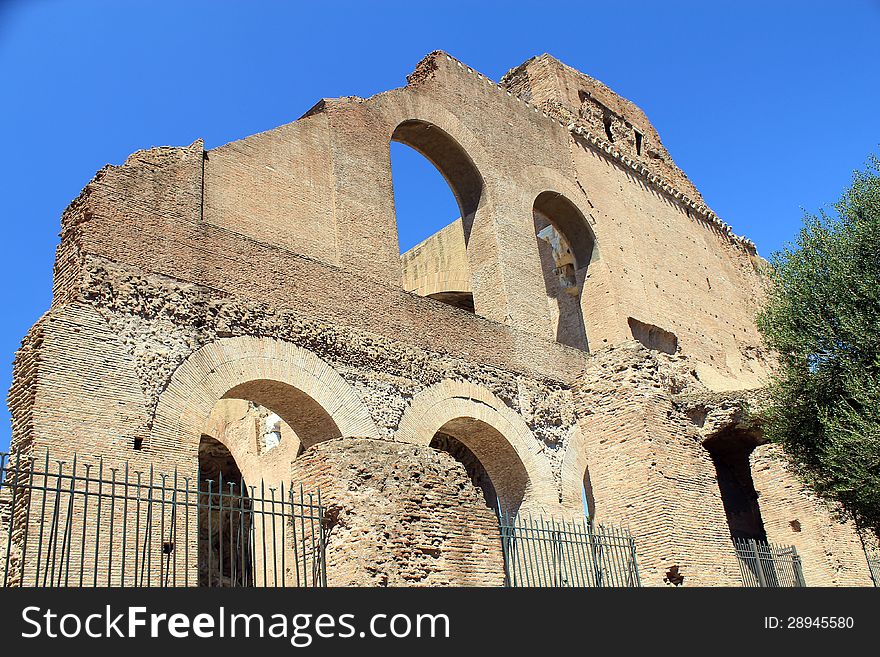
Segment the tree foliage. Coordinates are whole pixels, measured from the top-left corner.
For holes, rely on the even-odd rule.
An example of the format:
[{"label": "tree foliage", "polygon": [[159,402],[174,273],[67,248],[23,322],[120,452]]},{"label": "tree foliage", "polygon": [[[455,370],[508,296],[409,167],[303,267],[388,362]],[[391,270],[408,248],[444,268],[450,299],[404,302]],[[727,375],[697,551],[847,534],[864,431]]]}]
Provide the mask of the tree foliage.
[{"label": "tree foliage", "polygon": [[802,476],[820,496],[834,501],[862,527],[880,530],[880,160],[872,156],[865,170],[854,174],[853,182],[834,206],[835,212],[806,216],[795,245],[773,255],[769,275],[771,280],[766,305],[758,317],[758,325],[768,345],[778,353],[780,368],[773,386],[765,428],[768,439],[781,443]]}]

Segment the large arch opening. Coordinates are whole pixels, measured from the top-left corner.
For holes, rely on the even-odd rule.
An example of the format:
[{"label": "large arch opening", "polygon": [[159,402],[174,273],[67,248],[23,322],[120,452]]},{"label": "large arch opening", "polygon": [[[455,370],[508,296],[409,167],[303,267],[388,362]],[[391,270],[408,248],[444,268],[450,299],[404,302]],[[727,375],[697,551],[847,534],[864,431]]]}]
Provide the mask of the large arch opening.
[{"label": "large arch opening", "polygon": [[[175,371],[165,391],[160,395],[150,438],[150,444],[182,446],[194,455],[200,435],[207,433],[227,444],[247,477],[242,454],[233,444],[222,439],[217,428],[208,430],[205,423],[212,424],[219,400],[232,404],[237,399],[246,404],[250,402],[264,408],[267,416],[273,412],[285,424],[272,423],[280,427],[282,440],[279,447],[284,448],[284,424],[301,439],[303,450],[322,440],[342,436],[379,437],[379,431],[369,411],[355,389],[328,364],[308,350],[286,341],[263,337],[241,336],[213,341],[192,354]],[[278,454],[278,446],[269,453]]]},{"label": "large arch opening", "polygon": [[285,554],[290,548],[289,518],[281,504],[290,504],[290,464],[308,447],[342,435],[337,423],[319,402],[295,386],[273,379],[255,379],[232,386],[214,405],[204,426],[198,449],[199,475],[199,584],[205,586],[252,586],[258,581],[263,585],[278,585],[291,580],[290,568],[285,566]]},{"label": "large arch opening", "polygon": [[585,218],[575,205],[564,196],[555,192],[547,191],[538,195],[533,206],[533,218],[542,270],[556,341],[586,351],[589,347],[582,306],[584,302],[583,293],[588,267],[595,249],[595,238]]},{"label": "large arch opening", "polygon": [[430,443],[431,447],[448,453],[463,465],[475,486],[482,490],[485,503],[498,514],[505,517],[514,517],[522,506],[529,482],[527,471],[516,452],[504,436],[495,428],[483,421],[468,417],[458,417],[443,424],[435,433]]},{"label": "large arch opening", "polygon": [[407,290],[471,312],[474,306],[467,255],[467,245],[474,219],[482,197],[483,181],[473,162],[461,146],[447,133],[433,124],[416,120],[408,120],[400,124],[392,134],[390,148],[395,205],[404,286]]},{"label": "large arch opening", "polygon": [[202,433],[217,440],[231,452],[244,478],[258,484],[277,485],[288,477],[289,463],[314,444],[342,436],[342,431],[323,405],[299,388],[280,381],[268,379],[256,379],[233,386],[215,403],[202,429]]}]

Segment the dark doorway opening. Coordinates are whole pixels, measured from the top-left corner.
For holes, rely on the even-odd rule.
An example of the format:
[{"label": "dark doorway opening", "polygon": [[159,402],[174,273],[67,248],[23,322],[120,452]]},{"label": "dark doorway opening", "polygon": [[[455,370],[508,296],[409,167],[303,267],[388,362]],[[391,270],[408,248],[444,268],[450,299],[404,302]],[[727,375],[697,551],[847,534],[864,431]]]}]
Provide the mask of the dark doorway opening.
[{"label": "dark doorway opening", "polygon": [[251,504],[246,483],[234,458],[226,446],[210,436],[202,435],[199,447],[199,502],[198,532],[199,567],[198,580],[200,586],[253,586],[252,536],[252,521]]},{"label": "dark doorway opening", "polygon": [[758,494],[755,488],[750,466],[749,457],[759,442],[751,433],[734,431],[721,433],[707,440],[705,445],[711,456],[716,469],[717,478],[728,524],[732,539],[750,539],[766,542],[767,537],[758,502]]}]

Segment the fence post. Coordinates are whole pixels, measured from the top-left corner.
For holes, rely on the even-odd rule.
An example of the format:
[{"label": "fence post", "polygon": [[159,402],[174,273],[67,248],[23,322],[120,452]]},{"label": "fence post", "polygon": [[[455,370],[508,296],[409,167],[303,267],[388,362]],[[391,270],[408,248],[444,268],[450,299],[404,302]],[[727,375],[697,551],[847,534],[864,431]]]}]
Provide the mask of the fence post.
[{"label": "fence post", "polygon": [[805,579],[803,575],[801,558],[798,554],[794,545],[792,545],[792,556],[793,568],[795,575],[797,587],[806,587]]},{"label": "fence post", "polygon": [[750,549],[754,555],[756,567],[755,571],[760,587],[766,587],[768,586],[764,572],[763,564],[756,539],[748,539],[748,544]]},{"label": "fence post", "polygon": [[634,586],[639,587],[641,586],[636,556],[635,541],[630,535],[629,539],[631,554],[631,560],[632,570],[634,578]]}]

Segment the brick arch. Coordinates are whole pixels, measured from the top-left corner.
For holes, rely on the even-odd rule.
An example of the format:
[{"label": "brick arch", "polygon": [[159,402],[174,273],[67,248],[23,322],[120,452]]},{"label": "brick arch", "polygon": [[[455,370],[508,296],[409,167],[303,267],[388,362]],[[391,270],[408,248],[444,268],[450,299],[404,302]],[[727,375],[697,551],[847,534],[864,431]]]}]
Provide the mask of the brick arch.
[{"label": "brick arch", "polygon": [[173,449],[189,444],[196,448],[215,404],[221,399],[244,395],[258,398],[252,400],[269,406],[292,426],[296,426],[297,403],[314,422],[310,423],[315,431],[300,436],[306,447],[323,437],[354,436],[379,438],[379,432],[367,409],[352,387],[330,366],[312,352],[291,343],[271,338],[244,337],[222,338],[204,346],[189,356],[175,371],[165,391],[160,395],[149,445],[154,449],[166,447]]},{"label": "brick arch", "polygon": [[[391,180],[390,141],[398,141],[415,148],[432,161],[448,180],[462,212],[462,230],[466,248],[471,291],[477,315],[504,323],[510,314],[504,278],[502,274],[495,222],[499,199],[510,193],[497,188],[497,158],[487,146],[479,132],[445,106],[443,100],[413,92],[409,86],[375,97],[376,107],[380,112],[377,118],[384,122],[385,156],[382,173]],[[463,176],[452,171],[450,162],[438,162],[429,145],[413,143],[413,134],[400,133],[401,125],[417,126],[430,124],[448,136],[447,143],[453,143],[460,149],[462,157],[456,159],[460,163],[466,160],[471,172]],[[473,171],[479,172],[480,186],[478,202],[474,205],[474,195],[465,193],[474,186],[462,186],[462,180],[474,180]],[[360,179],[356,185],[375,185],[375,180]],[[393,197],[392,193],[390,219],[394,221]]]},{"label": "brick arch", "polygon": [[[463,156],[468,160],[467,167],[471,167],[478,172],[494,171],[497,167],[497,159],[493,157],[472,129],[465,124],[462,119],[434,99],[428,99],[409,93],[403,88],[382,96],[381,104],[386,123],[386,136],[388,141],[399,141],[419,150],[430,159],[431,148],[417,142],[411,143],[413,135],[401,131],[401,127],[410,124],[436,127],[444,133],[443,142],[447,145],[453,145],[462,151]],[[492,205],[496,192],[491,186],[487,177],[480,173],[483,186],[481,190],[480,205]],[[440,172],[446,175],[457,175],[454,171]],[[441,163],[435,162],[436,166],[440,167]]]},{"label": "brick arch", "polygon": [[401,420],[394,440],[429,446],[436,433],[442,429],[450,432],[475,454],[485,468],[498,494],[502,508],[506,513],[525,510],[538,511],[554,506],[557,502],[553,477],[548,461],[540,456],[541,444],[535,437],[522,417],[487,389],[468,382],[445,380],[416,394]]}]

